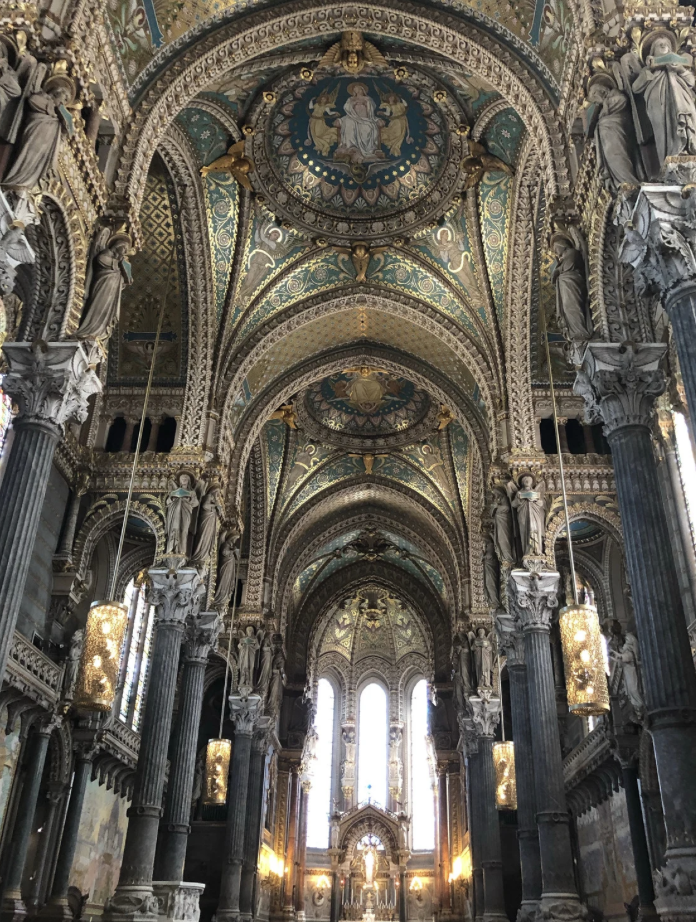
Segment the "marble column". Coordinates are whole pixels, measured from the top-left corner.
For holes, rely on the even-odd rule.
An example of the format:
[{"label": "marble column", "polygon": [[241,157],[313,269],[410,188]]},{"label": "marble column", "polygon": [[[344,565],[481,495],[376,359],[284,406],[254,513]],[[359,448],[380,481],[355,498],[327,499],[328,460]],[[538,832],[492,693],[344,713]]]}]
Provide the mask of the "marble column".
[{"label": "marble column", "polygon": [[66,815],[63,827],[53,881],[48,901],[38,914],[41,919],[72,921],[73,915],[67,899],[71,871],[76,849],[86,789],[91,775],[93,761],[99,747],[98,740],[101,723],[98,715],[92,715],[79,719],[73,731],[75,756],[74,771]]},{"label": "marble column", "polygon": [[62,531],[58,547],[54,556],[54,562],[61,562],[67,570],[72,564],[72,554],[76,528],[80,507],[81,499],[87,491],[89,481],[87,475],[83,473],[79,478],[77,485],[70,493]]},{"label": "marble column", "polygon": [[286,858],[286,866],[288,870],[285,882],[283,912],[285,916],[292,916],[294,911],[295,860],[297,841],[298,820],[300,795],[299,766],[294,765],[290,773],[290,785],[288,835]]},{"label": "marble column", "polygon": [[307,779],[301,779],[301,789],[296,864],[297,868],[295,898],[295,906],[297,917],[302,921],[305,917],[305,886],[307,827],[309,795],[311,784]]},{"label": "marble column", "polygon": [[539,838],[536,820],[535,768],[533,752],[529,704],[527,667],[524,660],[524,640],[522,634],[515,629],[514,619],[508,615],[498,615],[497,620],[497,629],[500,646],[505,654],[509,683],[516,772],[518,837],[522,883],[522,899],[516,922],[531,922],[536,913],[542,890]]},{"label": "marble column", "polygon": [[240,918],[248,922],[255,916],[255,898],[258,860],[261,841],[261,831],[267,760],[269,745],[267,726],[257,730],[252,742],[247,799],[244,850],[240,891]]},{"label": "marble column", "polygon": [[240,918],[240,892],[245,839],[247,805],[252,739],[260,717],[261,697],[254,695],[247,696],[230,695],[229,700],[232,720],[235,728],[232,764],[228,794],[228,812],[225,845],[225,861],[223,865],[217,914],[218,922],[231,922]]},{"label": "marble column", "polygon": [[565,922],[584,918],[585,913],[576,889],[570,831],[570,820],[566,804],[560,739],[557,715],[550,638],[550,629],[553,611],[556,607],[560,577],[557,572],[531,572],[527,570],[513,570],[510,576],[508,594],[514,614],[521,625],[524,637],[524,656],[527,667],[530,722],[535,768],[535,789],[542,881],[542,890],[538,912],[549,920],[561,919]]},{"label": "marble column", "polygon": [[440,912],[440,917],[446,917],[451,915],[452,905],[451,907],[449,876],[451,871],[450,860],[447,785],[447,763],[439,763],[437,770],[438,775],[437,792],[437,802],[438,806],[437,817],[438,845],[439,866],[440,870],[438,884]]},{"label": "marble column", "polygon": [[4,676],[9,647],[15,628],[56,447],[63,435],[64,424],[72,420],[83,422],[87,416],[89,396],[102,388],[90,363],[86,346],[77,342],[37,343],[6,343],[3,348],[10,372],[3,378],[3,388],[18,405],[19,411],[13,422],[14,439],[0,488],[0,656],[0,681]]},{"label": "marble column", "polygon": [[472,796],[480,800],[479,827],[480,861],[483,872],[484,903],[483,922],[506,922],[502,869],[502,856],[499,821],[495,795],[495,772],[493,760],[493,749],[495,729],[500,716],[500,699],[491,695],[490,690],[479,688],[478,695],[468,698],[468,703],[473,731],[477,737],[478,753],[474,762],[474,775],[472,779]]},{"label": "marble column", "polygon": [[159,825],[162,812],[162,799],[180,652],[186,620],[194,617],[201,602],[202,583],[197,571],[191,567],[174,570],[151,568],[149,572],[151,586],[148,597],[150,603],[156,606],[148,689],[143,712],[140,749],[119,882],[114,895],[105,904],[104,919],[116,922],[142,922],[156,919],[158,901],[152,892],[153,870]]},{"label": "marble column", "polygon": [[466,771],[468,802],[468,811],[471,857],[472,861],[473,911],[474,919],[478,922],[483,919],[484,907],[484,885],[481,858],[482,803],[478,793],[480,786],[478,760],[478,740],[471,717],[460,714],[458,718],[460,731],[460,749],[466,761]]},{"label": "marble column", "polygon": [[8,847],[9,858],[3,883],[3,895],[0,917],[1,922],[19,922],[26,917],[27,911],[21,895],[21,885],[40,788],[50,735],[59,723],[53,719],[39,725],[29,739],[26,763],[26,772],[15,817],[14,825]]},{"label": "marble column", "polygon": [[580,385],[589,415],[602,418],[612,451],[618,499],[622,519],[627,569],[631,586],[642,665],[647,716],[653,742],[663,806],[667,842],[666,863],[656,887],[656,909],[661,916],[696,919],[696,787],[693,783],[693,755],[696,750],[696,678],[653,453],[650,426],[654,400],[665,389],[664,377],[659,367],[667,346],[660,344],[622,345],[594,343],[587,346]]},{"label": "marble column", "polygon": [[179,710],[176,723],[165,810],[160,831],[160,838],[155,873],[158,881],[179,883],[183,879],[194,779],[198,737],[203,697],[204,676],[210,648],[215,646],[221,627],[221,618],[215,611],[192,615],[187,621],[183,650],[183,666],[179,698]]},{"label": "marble column", "polygon": [[657,919],[654,903],[655,896],[649,852],[640,796],[637,752],[625,753],[619,750],[616,754],[622,769],[622,776],[627,809],[640,906],[640,920]]},{"label": "marble column", "polygon": [[62,810],[67,792],[66,785],[60,782],[49,782],[46,797],[47,804],[34,861],[34,869],[31,892],[27,905],[31,908],[30,915],[35,915],[38,909],[45,901],[46,879],[51,873],[52,856],[60,830],[56,828],[64,819]]},{"label": "marble column", "polygon": [[399,874],[398,914],[399,922],[407,922],[407,890],[406,867],[400,867]]}]

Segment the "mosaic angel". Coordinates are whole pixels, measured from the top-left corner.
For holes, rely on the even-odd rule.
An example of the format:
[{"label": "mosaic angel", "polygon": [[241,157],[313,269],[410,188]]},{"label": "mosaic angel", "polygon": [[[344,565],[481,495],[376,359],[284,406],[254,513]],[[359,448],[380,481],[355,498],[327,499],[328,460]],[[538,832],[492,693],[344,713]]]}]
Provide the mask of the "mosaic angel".
[{"label": "mosaic angel", "polygon": [[316,99],[310,101],[309,106],[310,113],[309,126],[310,135],[316,149],[323,156],[328,156],[332,147],[338,143],[338,127],[326,124],[325,117],[338,117],[338,113],[334,107],[339,88],[338,83],[332,93],[327,90],[322,91]]},{"label": "mosaic angel", "polygon": [[[387,148],[392,156],[397,157],[401,155],[401,147],[408,133],[407,103],[395,93],[391,92],[385,96],[380,94],[382,101],[378,111],[383,112],[389,120],[380,130],[380,143]],[[413,140],[408,136],[409,141]]]}]

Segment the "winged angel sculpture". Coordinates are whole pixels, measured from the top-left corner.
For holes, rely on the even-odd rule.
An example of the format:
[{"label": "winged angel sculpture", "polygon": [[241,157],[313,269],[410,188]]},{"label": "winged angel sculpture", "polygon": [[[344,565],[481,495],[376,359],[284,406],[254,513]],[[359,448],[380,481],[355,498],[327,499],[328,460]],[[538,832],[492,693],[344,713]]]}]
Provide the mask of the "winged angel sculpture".
[{"label": "winged angel sculpture", "polygon": [[26,238],[25,232],[27,224],[35,223],[36,217],[28,204],[26,199],[20,198],[14,211],[4,194],[0,191],[0,294],[7,295],[11,293],[14,287],[17,267],[22,264],[35,262],[37,256]]}]

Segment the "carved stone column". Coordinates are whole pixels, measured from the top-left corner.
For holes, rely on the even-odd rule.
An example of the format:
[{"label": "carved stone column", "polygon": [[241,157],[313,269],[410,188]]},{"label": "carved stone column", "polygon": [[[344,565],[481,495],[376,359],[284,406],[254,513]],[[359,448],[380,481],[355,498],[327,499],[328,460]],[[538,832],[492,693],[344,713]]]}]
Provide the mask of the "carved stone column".
[{"label": "carved stone column", "polygon": [[225,847],[225,862],[223,866],[217,915],[218,922],[231,922],[238,919],[240,914],[240,891],[245,839],[246,818],[252,738],[259,719],[261,703],[261,697],[254,695],[243,697],[232,694],[229,698],[232,719],[235,726],[234,744],[228,798],[228,812]]},{"label": "carved stone column", "polygon": [[626,560],[632,591],[638,640],[641,651],[646,707],[660,784],[667,840],[666,865],[656,889],[656,910],[669,919],[676,914],[696,919],[696,787],[693,783],[693,754],[696,750],[696,678],[652,448],[650,426],[653,401],[664,390],[664,378],[659,366],[666,347],[660,344],[620,345],[598,343],[589,345],[584,360],[581,387],[590,414],[601,415],[611,448],[624,535]]},{"label": "carved stone column", "polygon": [[517,920],[522,922],[534,919],[542,891],[539,839],[536,821],[535,767],[532,743],[528,690],[528,677],[524,657],[524,637],[515,627],[514,619],[508,615],[498,615],[497,628],[500,645],[505,654],[509,683],[516,772],[518,836],[522,883],[522,900]]},{"label": "carved stone column", "polygon": [[299,765],[293,765],[290,774],[290,786],[288,832],[288,837],[286,857],[286,866],[288,870],[286,877],[283,901],[283,912],[286,917],[291,917],[294,912],[295,859],[296,854],[300,795]]},{"label": "carved stone column", "polygon": [[637,750],[617,745],[616,756],[621,765],[624,789],[640,905],[640,919],[646,921],[657,918],[654,902],[655,897],[646,831],[643,816],[639,786],[638,755]]},{"label": "carved stone column", "polygon": [[152,881],[158,830],[162,809],[162,798],[180,651],[186,620],[194,617],[201,602],[201,581],[196,569],[169,570],[154,568],[149,570],[150,581],[149,602],[156,607],[148,692],[144,706],[140,749],[119,882],[114,895],[105,905],[104,918],[116,922],[136,922],[155,919],[157,915],[157,900],[153,893]]},{"label": "carved stone column", "polygon": [[480,785],[479,777],[480,773],[478,762],[478,736],[474,729],[471,717],[459,715],[460,739],[460,748],[466,760],[466,770],[468,801],[468,811],[472,865],[473,901],[473,914],[476,922],[482,922],[484,910],[484,885],[481,852],[481,839],[484,825],[482,801],[479,795]]},{"label": "carved stone column", "polygon": [[63,435],[63,425],[72,420],[83,422],[87,414],[89,396],[101,388],[84,346],[76,341],[47,343],[39,341],[35,343],[6,343],[3,348],[10,369],[3,381],[3,388],[19,406],[19,413],[13,424],[15,435],[0,489],[0,656],[0,682],[4,676],[10,642],[15,628],[56,447]]},{"label": "carved stone column", "polygon": [[206,612],[189,618],[186,629],[183,651],[183,669],[180,688],[179,705],[164,817],[160,831],[160,847],[156,870],[157,879],[165,882],[182,881],[188,836],[190,831],[189,823],[195,768],[198,735],[203,697],[204,674],[210,649],[215,646],[221,627],[221,617],[215,612]]},{"label": "carved stone column", "polygon": [[502,857],[499,820],[495,796],[495,771],[493,761],[493,748],[495,729],[500,716],[500,699],[492,697],[489,689],[479,689],[479,695],[470,697],[467,702],[470,712],[472,727],[478,741],[478,753],[474,763],[474,774],[472,780],[472,796],[480,799],[480,829],[479,833],[481,866],[483,871],[484,901],[483,918],[485,922],[504,922],[507,918],[505,908],[502,869]]},{"label": "carved stone column", "polygon": [[449,885],[450,864],[447,784],[447,762],[438,764],[437,771],[437,802],[438,806],[437,817],[438,851],[440,871],[438,884],[440,911],[440,916],[445,917],[451,915],[450,884]]},{"label": "carved stone column", "polygon": [[305,915],[305,885],[308,809],[311,784],[309,780],[301,779],[301,791],[296,865],[297,869],[295,895],[295,905],[297,917],[303,922]]},{"label": "carved stone column", "polygon": [[[252,742],[246,815],[245,839],[240,894],[240,918],[249,921],[255,916],[255,903],[258,860],[261,841],[261,832],[269,741],[267,727],[261,727],[256,733]],[[269,718],[260,719],[267,723]]]},{"label": "carved stone column", "polygon": [[581,920],[585,914],[576,890],[570,832],[570,822],[565,796],[561,748],[556,707],[554,680],[549,634],[553,610],[557,605],[557,594],[560,578],[557,572],[531,572],[527,570],[513,570],[510,575],[509,594],[512,609],[522,626],[524,638],[524,653],[528,674],[528,693],[532,743],[535,768],[535,788],[542,880],[542,892],[538,911],[546,920]]}]

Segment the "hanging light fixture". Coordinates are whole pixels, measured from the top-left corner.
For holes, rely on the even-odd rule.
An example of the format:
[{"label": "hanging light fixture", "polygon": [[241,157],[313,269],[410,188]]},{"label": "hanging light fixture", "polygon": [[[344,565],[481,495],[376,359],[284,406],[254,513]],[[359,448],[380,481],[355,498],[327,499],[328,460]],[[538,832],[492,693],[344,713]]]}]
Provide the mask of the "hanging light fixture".
[{"label": "hanging light fixture", "polygon": [[[572,604],[567,600],[568,604],[559,612],[559,618],[568,704],[569,709],[572,713],[583,716],[601,716],[609,711],[609,697],[597,610],[594,606],[580,603],[578,593],[566,486],[563,457],[560,445],[558,418],[548,333],[544,310],[540,305],[540,311],[547,361],[554,427],[559,466],[573,596]],[[532,222],[534,241],[536,250],[536,229],[532,204]]]},{"label": "hanging light fixture", "polygon": [[90,607],[81,654],[76,691],[73,705],[85,709],[101,711],[110,711],[116,699],[120,656],[128,621],[128,608],[123,604],[114,600],[115,593],[131,504],[153,377],[167,297],[175,247],[170,256],[147,384],[118,548],[114,565],[108,601],[95,601]]},{"label": "hanging light fixture", "polygon": [[516,772],[514,742],[505,740],[505,730],[503,710],[502,688],[500,659],[498,655],[498,675],[501,725],[502,741],[493,743],[493,761],[495,773],[496,795],[496,806],[498,810],[517,810]]}]

